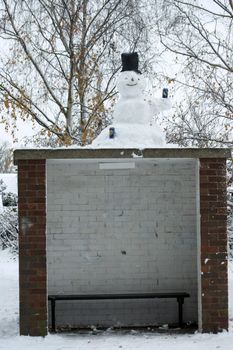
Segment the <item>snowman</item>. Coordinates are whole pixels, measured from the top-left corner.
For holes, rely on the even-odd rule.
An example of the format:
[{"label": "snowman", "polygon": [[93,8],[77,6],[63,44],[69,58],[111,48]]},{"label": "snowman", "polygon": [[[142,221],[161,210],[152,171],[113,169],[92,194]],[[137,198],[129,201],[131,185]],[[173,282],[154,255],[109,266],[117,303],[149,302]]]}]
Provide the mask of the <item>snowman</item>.
[{"label": "snowman", "polygon": [[122,61],[122,70],[118,78],[116,86],[118,91],[119,91],[120,97],[115,107],[113,115],[113,120],[116,124],[120,123],[133,124],[149,124],[151,115],[150,107],[145,98],[143,94],[143,90],[145,89],[145,81],[143,76],[138,69],[138,57],[137,53],[128,54],[124,53],[121,55]]},{"label": "snowman", "polygon": [[142,74],[138,69],[138,55],[135,51],[134,53],[124,53],[121,55],[122,63],[122,69],[119,75],[116,86],[120,96],[118,101],[115,106],[112,125],[102,131],[102,132],[93,143],[93,146],[122,147],[140,147],[138,148],[162,147],[166,145],[165,136],[158,124],[152,124],[153,117],[161,112],[171,108],[171,104],[168,96],[168,90],[164,89],[162,98],[151,101],[145,97],[144,92],[146,84],[145,80]]}]

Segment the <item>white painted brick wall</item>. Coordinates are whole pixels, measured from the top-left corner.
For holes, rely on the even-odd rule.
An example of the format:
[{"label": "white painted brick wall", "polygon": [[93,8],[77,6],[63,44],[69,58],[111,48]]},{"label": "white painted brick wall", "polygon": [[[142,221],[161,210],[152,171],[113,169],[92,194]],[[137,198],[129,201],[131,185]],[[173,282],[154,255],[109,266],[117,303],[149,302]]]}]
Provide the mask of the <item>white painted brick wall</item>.
[{"label": "white painted brick wall", "polygon": [[[47,161],[47,225],[48,293],[74,294],[81,293],[95,293],[173,291],[183,291],[191,293],[191,298],[184,301],[184,321],[197,321],[197,266],[196,189],[195,160],[146,160],[138,159],[134,169],[108,170],[99,170],[99,163],[105,160],[87,161]],[[94,324],[110,326],[115,325],[139,325],[177,322],[177,300],[155,300],[120,301],[58,302],[57,309],[57,324],[67,324],[84,326]]]}]

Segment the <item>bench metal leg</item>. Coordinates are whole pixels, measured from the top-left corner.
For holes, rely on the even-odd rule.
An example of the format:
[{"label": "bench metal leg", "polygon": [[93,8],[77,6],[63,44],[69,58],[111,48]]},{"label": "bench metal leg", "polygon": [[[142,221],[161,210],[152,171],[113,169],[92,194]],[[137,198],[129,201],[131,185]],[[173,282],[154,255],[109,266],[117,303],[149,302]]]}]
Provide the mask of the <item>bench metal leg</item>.
[{"label": "bench metal leg", "polygon": [[178,306],[179,322],[179,326],[182,327],[183,323],[183,311],[184,297],[177,297]]},{"label": "bench metal leg", "polygon": [[56,326],[55,313],[56,301],[55,299],[51,299],[51,318],[52,328],[52,332],[56,332]]}]

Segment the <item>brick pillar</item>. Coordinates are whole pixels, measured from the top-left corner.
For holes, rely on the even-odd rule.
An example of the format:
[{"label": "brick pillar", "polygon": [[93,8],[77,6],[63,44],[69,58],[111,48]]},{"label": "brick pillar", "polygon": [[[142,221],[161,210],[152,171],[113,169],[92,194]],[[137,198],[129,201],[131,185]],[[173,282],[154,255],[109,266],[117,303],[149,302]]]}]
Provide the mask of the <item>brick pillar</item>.
[{"label": "brick pillar", "polygon": [[45,160],[18,160],[18,167],[19,215],[19,272],[20,304],[20,335],[43,336],[47,335],[47,285],[46,262],[46,236],[45,232],[46,226],[46,169]]},{"label": "brick pillar", "polygon": [[226,192],[226,159],[200,159],[200,203],[201,225],[201,283],[202,323],[202,332],[217,332],[228,329],[228,292],[227,269],[227,215]]}]

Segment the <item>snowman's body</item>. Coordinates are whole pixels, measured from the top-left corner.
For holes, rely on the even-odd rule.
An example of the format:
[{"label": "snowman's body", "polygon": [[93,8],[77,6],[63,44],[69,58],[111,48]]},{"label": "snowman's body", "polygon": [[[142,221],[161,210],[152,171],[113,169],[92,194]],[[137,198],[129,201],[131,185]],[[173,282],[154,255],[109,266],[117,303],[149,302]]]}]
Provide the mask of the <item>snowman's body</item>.
[{"label": "snowman's body", "polygon": [[142,124],[144,125],[152,121],[153,116],[163,111],[171,108],[171,104],[169,99],[165,98],[155,99],[152,101],[147,100],[144,95],[143,91],[145,90],[145,83],[144,79],[142,75],[133,71],[125,71],[120,73],[117,83],[117,88],[120,94],[120,97],[116,105],[114,110],[113,117],[114,123],[123,123]]},{"label": "snowman's body", "polygon": [[120,97],[116,105],[114,110],[113,117],[114,123],[146,124],[150,122],[151,116],[151,107],[145,99],[143,92],[145,84],[144,80],[141,74],[137,73],[133,71],[125,71],[121,72],[117,82],[117,88],[120,94]]},{"label": "snowman's body", "polygon": [[142,124],[144,125],[149,122],[151,114],[151,112],[149,104],[144,101],[143,98],[139,98],[133,97],[135,98],[120,98],[120,99],[116,105],[113,116],[114,118],[114,123],[125,123]]}]

